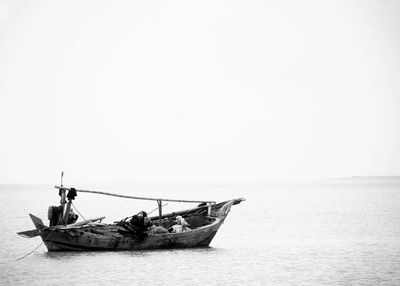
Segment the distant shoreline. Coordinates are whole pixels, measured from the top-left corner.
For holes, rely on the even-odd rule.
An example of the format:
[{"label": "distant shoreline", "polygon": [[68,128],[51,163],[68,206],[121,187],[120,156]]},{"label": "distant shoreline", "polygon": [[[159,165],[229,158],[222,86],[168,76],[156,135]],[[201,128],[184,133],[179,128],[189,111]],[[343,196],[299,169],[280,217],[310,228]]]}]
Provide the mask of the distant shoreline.
[{"label": "distant shoreline", "polygon": [[[207,187],[219,187],[242,186],[256,185],[287,184],[307,183],[329,181],[367,181],[396,180],[400,180],[400,176],[363,176],[338,177],[325,178],[305,179],[272,180],[258,181],[216,182],[167,182],[151,181],[145,182],[144,181],[127,183],[128,182],[118,183],[95,183],[91,184],[85,183],[77,184],[80,185],[94,187],[143,187]],[[10,186],[14,187],[21,186],[32,186],[53,188],[55,184],[41,183],[4,183],[0,182],[0,186]]]},{"label": "distant shoreline", "polygon": [[372,176],[358,176],[344,177],[328,178],[322,179],[325,180],[400,180],[400,176],[374,176],[370,175]]}]

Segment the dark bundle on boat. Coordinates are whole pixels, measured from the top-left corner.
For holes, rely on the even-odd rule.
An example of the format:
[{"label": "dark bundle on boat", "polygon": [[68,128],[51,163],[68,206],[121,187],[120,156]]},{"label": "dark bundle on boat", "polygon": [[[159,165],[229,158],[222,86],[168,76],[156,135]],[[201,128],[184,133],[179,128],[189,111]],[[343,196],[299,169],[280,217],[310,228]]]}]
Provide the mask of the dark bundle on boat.
[{"label": "dark bundle on boat", "polygon": [[150,222],[147,217],[147,213],[145,211],[141,211],[138,215],[133,215],[129,221],[124,220],[116,223],[121,226],[123,229],[119,230],[118,232],[124,235],[129,235],[139,241],[143,240],[146,235],[147,237],[147,231],[150,226],[151,226]]}]

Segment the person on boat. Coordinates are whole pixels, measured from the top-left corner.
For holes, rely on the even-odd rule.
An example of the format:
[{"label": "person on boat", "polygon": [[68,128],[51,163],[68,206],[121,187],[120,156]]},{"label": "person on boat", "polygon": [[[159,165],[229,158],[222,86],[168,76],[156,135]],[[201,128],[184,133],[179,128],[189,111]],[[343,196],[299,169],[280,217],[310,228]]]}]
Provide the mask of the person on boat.
[{"label": "person on boat", "polygon": [[148,217],[146,212],[145,211],[141,211],[140,213],[139,211],[138,217],[140,225],[145,229],[149,228],[152,224],[150,219]]},{"label": "person on boat", "polygon": [[151,223],[147,216],[147,213],[144,211],[140,211],[137,215],[133,215],[129,223],[131,225],[129,226],[124,226],[132,235],[137,237],[138,239],[139,240],[143,240],[145,236],[147,236],[146,230],[150,227]]},{"label": "person on boat", "polygon": [[172,226],[172,232],[176,233],[181,232],[183,232],[191,230],[190,227],[190,226],[182,216],[177,216],[175,221],[175,225]]},{"label": "person on boat", "polygon": [[79,216],[78,215],[74,213],[73,209],[71,207],[67,220],[67,224],[71,224],[76,222]]},{"label": "person on boat", "polygon": [[182,225],[178,224],[174,224],[170,229],[171,232],[174,233],[178,233],[183,232],[183,230]]}]

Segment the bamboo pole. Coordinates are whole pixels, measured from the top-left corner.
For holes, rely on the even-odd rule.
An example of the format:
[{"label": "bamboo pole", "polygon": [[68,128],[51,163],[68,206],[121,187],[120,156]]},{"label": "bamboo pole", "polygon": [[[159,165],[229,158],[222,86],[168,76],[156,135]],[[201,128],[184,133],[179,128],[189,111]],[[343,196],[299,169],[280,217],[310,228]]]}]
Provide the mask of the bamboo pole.
[{"label": "bamboo pole", "polygon": [[162,202],[163,201],[159,200],[157,202],[159,210],[159,226],[162,227]]},{"label": "bamboo pole", "polygon": [[[142,200],[161,201],[179,202],[194,203],[210,203],[214,204],[217,202],[213,201],[206,201],[188,200],[168,199],[156,198],[138,197],[134,196],[122,195],[105,192],[88,190],[84,190],[76,189],[77,192],[99,194],[112,196],[124,198],[135,199]],[[70,191],[70,188],[59,186],[55,186],[56,189],[66,190]]]}]

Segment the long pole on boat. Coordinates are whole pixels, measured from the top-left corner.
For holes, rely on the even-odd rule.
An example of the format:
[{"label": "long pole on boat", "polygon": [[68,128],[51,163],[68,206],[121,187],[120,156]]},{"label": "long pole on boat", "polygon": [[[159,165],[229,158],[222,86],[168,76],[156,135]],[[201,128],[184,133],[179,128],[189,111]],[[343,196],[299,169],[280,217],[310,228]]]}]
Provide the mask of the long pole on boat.
[{"label": "long pole on boat", "polygon": [[[154,198],[142,197],[123,195],[117,194],[99,191],[86,190],[76,189],[76,192],[89,193],[99,194],[124,198],[135,199],[142,200],[163,201],[177,202],[194,203],[203,203],[214,204],[217,202],[213,201],[209,201],[191,200],[184,200],[172,199]],[[68,191],[72,188],[69,188],[61,186],[55,186],[56,189],[63,190],[68,190]]]}]

